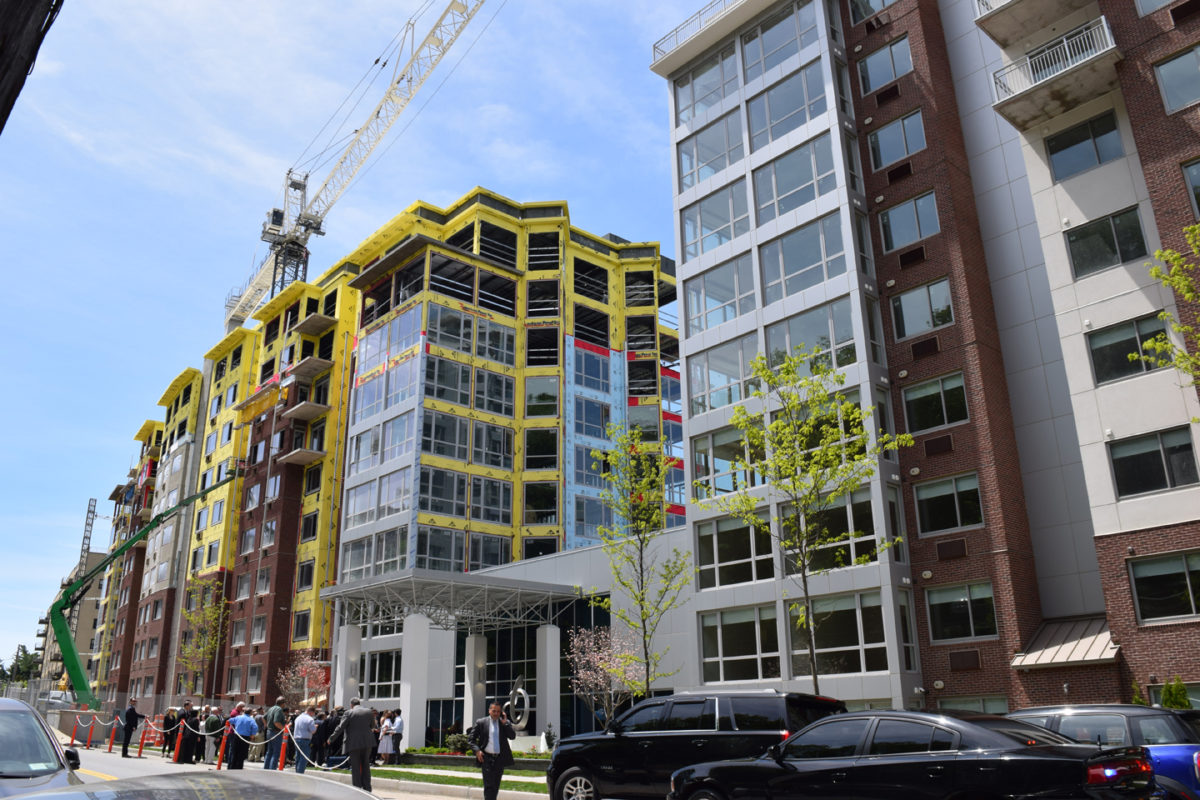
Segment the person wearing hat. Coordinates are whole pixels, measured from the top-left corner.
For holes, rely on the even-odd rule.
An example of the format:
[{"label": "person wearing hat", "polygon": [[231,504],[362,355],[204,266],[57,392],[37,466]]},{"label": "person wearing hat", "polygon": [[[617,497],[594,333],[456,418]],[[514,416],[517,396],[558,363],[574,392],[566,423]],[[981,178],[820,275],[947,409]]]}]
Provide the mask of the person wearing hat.
[{"label": "person wearing hat", "polygon": [[130,698],[128,707],[123,714],[123,731],[122,758],[129,758],[128,749],[134,729],[138,726],[140,720],[145,718],[145,715],[139,714],[136,709],[136,699]]}]

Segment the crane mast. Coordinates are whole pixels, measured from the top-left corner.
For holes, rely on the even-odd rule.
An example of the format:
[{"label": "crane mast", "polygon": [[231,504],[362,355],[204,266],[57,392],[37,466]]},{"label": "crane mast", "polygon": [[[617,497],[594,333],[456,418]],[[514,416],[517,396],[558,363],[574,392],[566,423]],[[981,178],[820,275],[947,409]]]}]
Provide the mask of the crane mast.
[{"label": "crane mast", "polygon": [[[289,170],[285,179],[283,208],[271,209],[263,226],[262,239],[270,244],[270,253],[242,291],[231,294],[226,304],[226,330],[236,328],[267,298],[273,296],[295,280],[306,280],[308,255],[307,242],[312,235],[324,235],[323,220],[329,210],[345,190],[390,128],[480,8],[484,0],[451,0],[420,45],[412,47],[410,58],[404,66],[396,68],[386,93],[343,152],[336,165],[310,200],[307,195],[309,174]],[[415,22],[410,20],[405,35],[410,35]]]}]

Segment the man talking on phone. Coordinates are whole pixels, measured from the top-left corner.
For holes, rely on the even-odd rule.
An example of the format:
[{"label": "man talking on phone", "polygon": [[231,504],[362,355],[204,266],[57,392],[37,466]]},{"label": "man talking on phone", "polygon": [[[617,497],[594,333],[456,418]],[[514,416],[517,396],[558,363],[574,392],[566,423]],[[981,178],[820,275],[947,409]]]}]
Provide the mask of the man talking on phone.
[{"label": "man talking on phone", "polygon": [[484,800],[496,800],[505,767],[513,765],[514,761],[509,741],[516,738],[516,733],[499,703],[494,702],[490,705],[488,716],[478,719],[474,724],[469,735],[470,744],[481,767],[482,772]]}]

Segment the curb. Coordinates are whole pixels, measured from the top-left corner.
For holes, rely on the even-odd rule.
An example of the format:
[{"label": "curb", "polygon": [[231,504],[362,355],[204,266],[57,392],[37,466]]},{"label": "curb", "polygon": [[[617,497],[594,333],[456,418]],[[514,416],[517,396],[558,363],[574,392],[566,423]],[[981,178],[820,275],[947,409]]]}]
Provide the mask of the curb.
[{"label": "curb", "polygon": [[[407,796],[412,795],[459,798],[463,800],[483,800],[483,787],[447,785],[395,779],[372,777],[372,794],[379,796],[403,795]],[[548,795],[544,792],[526,792],[510,790],[499,790],[498,800],[546,800]],[[351,775],[343,773],[327,773],[321,776],[348,785],[352,785]]]}]

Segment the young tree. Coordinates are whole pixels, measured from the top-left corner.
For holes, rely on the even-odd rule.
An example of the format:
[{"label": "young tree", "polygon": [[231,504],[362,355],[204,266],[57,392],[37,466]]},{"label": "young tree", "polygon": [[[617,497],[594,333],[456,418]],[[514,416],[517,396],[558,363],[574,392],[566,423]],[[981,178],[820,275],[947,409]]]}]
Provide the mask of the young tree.
[{"label": "young tree", "polygon": [[1163,688],[1161,698],[1161,704],[1164,708],[1181,709],[1191,709],[1192,705],[1187,689],[1180,676],[1176,675],[1174,679],[1166,683]]},{"label": "young tree", "polygon": [[634,650],[636,643],[628,631],[622,630],[614,632],[611,627],[573,628],[568,635],[567,659],[571,670],[570,683],[573,693],[585,703],[595,718],[607,727],[619,708],[631,699],[630,685],[638,680],[638,666],[625,656]]},{"label": "young tree", "polygon": [[25,645],[19,644],[13,657],[9,671],[9,680],[25,682],[37,676],[40,667],[40,662],[36,653],[29,650]]},{"label": "young tree", "polygon": [[327,697],[330,683],[328,669],[317,660],[318,651],[311,649],[295,650],[290,654],[288,666],[279,670],[277,677],[279,693],[285,697],[287,707],[294,708],[318,703],[322,697]]},{"label": "young tree", "polygon": [[668,650],[654,650],[653,638],[665,614],[680,605],[682,592],[691,579],[693,569],[690,555],[676,548],[669,551],[659,537],[665,521],[666,480],[674,460],[664,455],[656,443],[643,443],[641,429],[609,424],[606,431],[613,448],[608,451],[593,450],[591,455],[605,470],[606,486],[601,496],[612,517],[610,524],[602,525],[597,529],[613,575],[613,593],[628,602],[623,604],[611,594],[594,600],[595,605],[608,611],[612,618],[624,624],[636,640],[635,651],[620,654],[620,659],[639,666],[628,685],[634,697],[647,696],[655,680],[673,675],[677,669],[665,673],[660,666]]},{"label": "young tree", "polygon": [[1136,705],[1147,706],[1151,705],[1145,697],[1138,681],[1135,678],[1132,682],[1132,694],[1131,703]]},{"label": "young tree", "polygon": [[[757,387],[751,396],[757,401],[735,407],[731,421],[746,443],[743,454],[733,459],[734,491],[715,494],[704,481],[696,481],[697,492],[708,493],[703,502],[716,506],[753,530],[768,528],[783,554],[786,573],[797,581],[801,599],[792,605],[799,638],[807,647],[814,692],[820,692],[816,662],[816,630],[821,620],[810,592],[810,578],[841,566],[874,561],[878,550],[894,543],[881,540],[866,550],[854,546],[853,539],[875,535],[873,531],[858,531],[850,527],[845,506],[855,492],[875,474],[881,454],[912,444],[912,436],[877,433],[873,438],[864,427],[870,412],[844,391],[845,375],[832,366],[819,347],[809,352],[797,347],[795,354],[773,353],[770,362],[760,353],[751,364]],[[765,485],[765,491],[749,492],[752,487]]]},{"label": "young tree", "polygon": [[228,615],[229,601],[225,598],[224,581],[220,574],[192,580],[189,584],[182,612],[188,636],[182,637],[178,657],[179,669],[183,672],[200,673],[210,664],[222,647]]},{"label": "young tree", "polygon": [[[1163,333],[1142,343],[1143,354],[1129,354],[1130,360],[1143,360],[1156,366],[1173,366],[1188,377],[1193,385],[1200,384],[1200,332],[1194,324],[1182,320],[1166,310],[1158,316],[1185,341],[1183,345],[1176,344]],[[1200,303],[1200,287],[1197,283],[1196,264],[1183,254],[1171,249],[1160,249],[1155,252],[1155,259],[1160,263],[1151,265],[1150,275],[1172,290],[1178,298],[1194,306]],[[1200,224],[1184,228],[1185,238],[1192,252],[1191,259],[1200,260]]]}]

